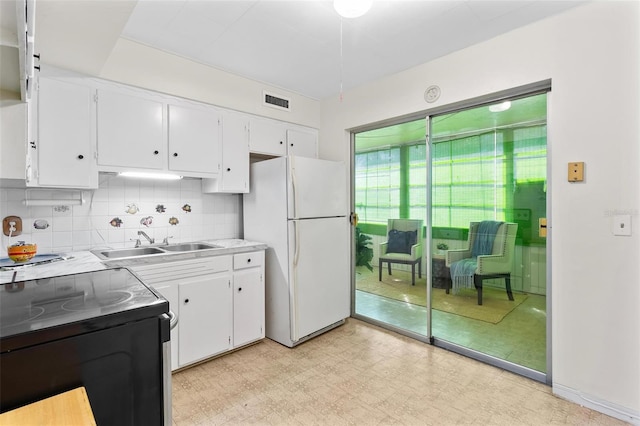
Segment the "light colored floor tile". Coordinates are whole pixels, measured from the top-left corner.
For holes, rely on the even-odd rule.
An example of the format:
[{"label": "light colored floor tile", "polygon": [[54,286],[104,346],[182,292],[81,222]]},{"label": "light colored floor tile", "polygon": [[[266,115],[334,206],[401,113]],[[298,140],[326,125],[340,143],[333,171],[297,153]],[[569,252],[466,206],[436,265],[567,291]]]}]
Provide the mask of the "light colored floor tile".
[{"label": "light colored floor tile", "polygon": [[355,319],[348,319],[346,324],[292,349],[266,339],[254,345],[177,373],[173,374],[173,423],[177,426],[208,425],[359,425],[536,425],[559,424],[592,425],[624,425],[620,421],[553,396],[548,386],[447,351],[379,328]]}]

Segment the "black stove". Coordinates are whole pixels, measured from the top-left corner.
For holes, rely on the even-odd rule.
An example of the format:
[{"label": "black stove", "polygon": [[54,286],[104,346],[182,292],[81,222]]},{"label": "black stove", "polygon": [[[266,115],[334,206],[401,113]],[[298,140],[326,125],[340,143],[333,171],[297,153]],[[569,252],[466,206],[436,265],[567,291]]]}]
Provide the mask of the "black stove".
[{"label": "black stove", "polygon": [[130,425],[145,424],[160,424],[168,419],[163,410],[167,381],[165,353],[169,342],[169,314],[168,302],[143,283],[125,267],[4,284],[0,285],[0,413],[79,386],[85,387],[98,424]]},{"label": "black stove", "polygon": [[65,337],[66,333],[76,333],[108,327],[151,315],[160,315],[169,311],[166,301],[157,295],[128,270],[123,268],[116,268],[91,272],[0,285],[0,352],[17,349],[35,343],[42,343],[43,335],[37,332],[49,329],[48,337],[54,339]]}]

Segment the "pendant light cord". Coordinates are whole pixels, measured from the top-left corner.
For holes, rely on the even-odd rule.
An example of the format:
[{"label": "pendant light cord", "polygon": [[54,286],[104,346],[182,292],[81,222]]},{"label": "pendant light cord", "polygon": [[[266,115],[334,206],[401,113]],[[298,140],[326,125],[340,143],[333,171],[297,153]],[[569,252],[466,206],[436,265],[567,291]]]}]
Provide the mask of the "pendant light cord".
[{"label": "pendant light cord", "polygon": [[342,102],[343,98],[343,19],[344,18],[340,17],[340,102]]}]

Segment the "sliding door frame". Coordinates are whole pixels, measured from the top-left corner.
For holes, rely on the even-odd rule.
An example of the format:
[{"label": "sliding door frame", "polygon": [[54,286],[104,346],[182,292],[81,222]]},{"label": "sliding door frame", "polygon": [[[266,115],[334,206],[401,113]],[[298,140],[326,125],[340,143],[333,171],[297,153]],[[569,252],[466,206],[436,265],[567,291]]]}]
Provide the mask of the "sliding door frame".
[{"label": "sliding door frame", "polygon": [[[480,361],[550,385],[552,381],[552,321],[551,308],[552,304],[551,255],[552,222],[551,211],[551,191],[552,183],[550,173],[552,144],[548,125],[547,135],[547,235],[546,258],[547,262],[546,275],[546,373],[541,372],[439,339],[432,335],[431,306],[431,286],[427,284],[427,336],[418,334],[356,313],[355,250],[355,226],[352,226],[351,316],[364,321],[432,345],[443,348]],[[355,213],[355,135],[362,132],[426,118],[427,172],[427,197],[425,258],[430,260],[432,253],[431,214],[431,139],[431,117],[481,106],[493,104],[510,99],[547,93],[547,124],[551,105],[551,78],[533,83],[421,111],[415,113],[376,122],[345,130],[350,133],[350,177],[351,211]],[[428,284],[432,278],[431,262],[426,262],[425,273]]]}]

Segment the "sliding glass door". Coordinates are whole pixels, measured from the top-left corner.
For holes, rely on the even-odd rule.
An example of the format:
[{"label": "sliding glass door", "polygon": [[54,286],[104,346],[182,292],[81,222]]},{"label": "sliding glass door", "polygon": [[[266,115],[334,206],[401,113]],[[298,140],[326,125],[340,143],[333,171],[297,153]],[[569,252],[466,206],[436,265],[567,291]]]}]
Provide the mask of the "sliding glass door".
[{"label": "sliding glass door", "polygon": [[[360,221],[356,229],[355,312],[373,321],[386,324],[400,331],[426,338],[428,329],[426,278],[427,272],[424,257],[426,247],[425,230],[427,211],[427,187],[426,122],[424,118],[356,134],[354,146],[354,205]],[[388,246],[388,236],[390,231],[399,238],[399,244]]]},{"label": "sliding glass door", "polygon": [[546,92],[434,115],[356,133],[353,138],[353,202],[359,221],[355,232],[354,311],[356,316],[422,340],[476,357],[542,380],[547,368],[546,236],[547,156],[546,121]]},{"label": "sliding glass door", "polygon": [[430,212],[432,279],[431,299],[432,337],[443,346],[455,346],[537,372],[546,373],[546,239],[547,155],[546,98],[543,94],[448,113],[431,117],[430,124],[431,205]]}]

